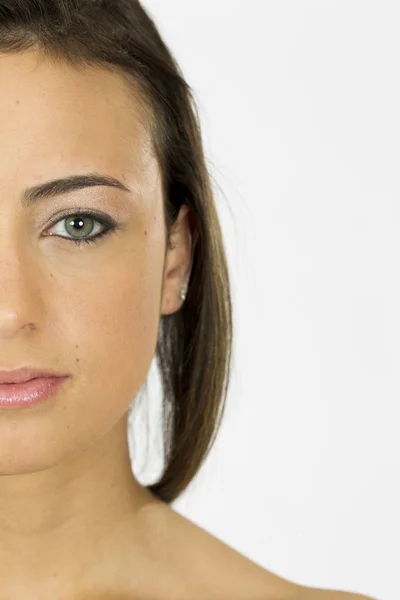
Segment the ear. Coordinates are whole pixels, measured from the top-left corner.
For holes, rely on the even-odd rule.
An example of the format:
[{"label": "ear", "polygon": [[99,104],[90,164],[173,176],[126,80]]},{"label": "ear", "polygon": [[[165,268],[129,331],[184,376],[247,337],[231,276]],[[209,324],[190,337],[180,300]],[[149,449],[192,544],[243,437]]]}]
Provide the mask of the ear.
[{"label": "ear", "polygon": [[198,239],[198,232],[194,217],[188,205],[183,204],[173,227],[167,245],[163,277],[163,286],[161,302],[161,314],[164,315],[172,314],[179,310],[184,302],[180,297],[180,293],[181,287],[189,282],[192,269],[194,252]]}]

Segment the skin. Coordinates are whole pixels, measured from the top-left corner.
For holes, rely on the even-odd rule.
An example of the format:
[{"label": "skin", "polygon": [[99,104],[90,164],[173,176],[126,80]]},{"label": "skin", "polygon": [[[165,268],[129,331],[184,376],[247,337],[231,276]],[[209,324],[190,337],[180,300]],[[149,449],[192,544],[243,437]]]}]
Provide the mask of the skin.
[{"label": "skin", "polygon": [[[225,598],[296,599],[305,590],[261,568],[148,493],[132,473],[127,434],[128,407],[145,381],[155,351],[161,315],[171,314],[181,309],[180,287],[189,280],[197,234],[187,206],[182,207],[166,254],[166,234],[162,214],[161,178],[139,102],[135,107],[120,76],[100,69],[74,70],[67,65],[52,65],[32,50],[21,54],[0,56],[0,271],[0,369],[11,369],[30,364],[70,375],[56,396],[39,406],[21,410],[0,410],[0,596],[12,600],[32,599],[123,600],[134,597],[143,600]],[[25,188],[56,178],[94,172],[119,178],[130,188],[130,192],[108,187],[91,187],[22,208],[19,197]],[[102,211],[117,222],[117,235],[111,233],[97,244],[77,246],[60,213],[68,209],[71,217],[78,208]],[[104,228],[89,219],[86,230],[90,236]]]}]

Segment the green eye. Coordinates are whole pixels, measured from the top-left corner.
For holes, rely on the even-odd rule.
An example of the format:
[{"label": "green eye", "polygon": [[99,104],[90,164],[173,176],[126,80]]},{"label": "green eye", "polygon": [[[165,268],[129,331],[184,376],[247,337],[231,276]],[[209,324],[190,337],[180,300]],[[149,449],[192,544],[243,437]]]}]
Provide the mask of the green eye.
[{"label": "green eye", "polygon": [[[70,214],[55,222],[61,226],[58,231],[48,234],[55,235],[79,245],[83,242],[89,244],[96,243],[109,234],[117,229],[117,224],[110,219],[93,212],[78,212]],[[94,235],[89,236],[96,228],[96,224],[104,228]],[[54,230],[54,224],[50,227]],[[67,236],[63,235],[66,231]]]}]

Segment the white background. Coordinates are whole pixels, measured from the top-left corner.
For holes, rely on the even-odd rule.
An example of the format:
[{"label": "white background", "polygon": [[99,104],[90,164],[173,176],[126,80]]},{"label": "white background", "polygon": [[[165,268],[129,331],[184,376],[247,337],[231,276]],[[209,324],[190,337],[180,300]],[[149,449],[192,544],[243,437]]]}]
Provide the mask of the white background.
[{"label": "white background", "polygon": [[201,116],[205,150],[223,227],[232,279],[235,326],[234,362],[225,420],[207,462],[186,493],[172,505],[176,510],[268,570],[302,585],[363,593],[384,600],[400,599],[400,484],[399,398],[400,326],[400,3],[393,1],[144,0],[143,6],[149,11],[195,92]]}]

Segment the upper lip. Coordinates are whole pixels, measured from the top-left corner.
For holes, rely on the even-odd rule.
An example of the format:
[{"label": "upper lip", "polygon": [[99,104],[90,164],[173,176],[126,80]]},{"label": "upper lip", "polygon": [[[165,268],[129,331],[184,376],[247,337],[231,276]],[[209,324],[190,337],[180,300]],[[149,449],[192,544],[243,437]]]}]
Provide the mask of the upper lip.
[{"label": "upper lip", "polygon": [[0,384],[7,383],[18,383],[25,382],[34,378],[43,377],[61,377],[65,376],[65,375],[47,370],[35,368],[36,367],[24,367],[19,369],[11,370],[7,370],[0,371]]}]

